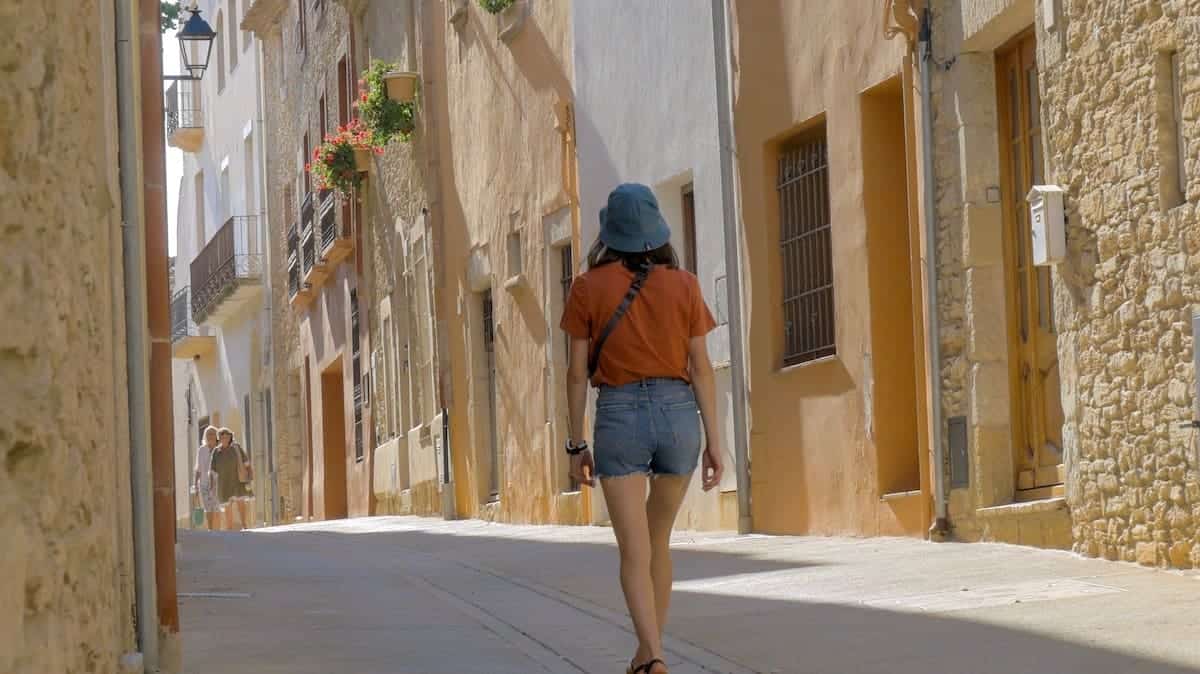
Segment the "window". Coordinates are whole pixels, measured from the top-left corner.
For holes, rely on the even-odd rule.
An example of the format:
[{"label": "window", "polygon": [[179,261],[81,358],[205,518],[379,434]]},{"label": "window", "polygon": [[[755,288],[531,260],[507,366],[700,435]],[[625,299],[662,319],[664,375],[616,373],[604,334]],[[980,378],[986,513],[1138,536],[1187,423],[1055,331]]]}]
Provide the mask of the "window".
[{"label": "window", "polygon": [[266,462],[268,474],[274,473],[273,431],[272,410],[272,390],[269,388],[264,391],[264,413],[263,420],[265,431],[264,437],[266,450]]},{"label": "window", "polygon": [[1156,65],[1157,95],[1157,128],[1160,169],[1159,190],[1162,210],[1167,210],[1185,203],[1187,194],[1186,155],[1186,145],[1182,131],[1182,103],[1183,99],[1182,82],[1183,76],[1182,61],[1178,52],[1165,52],[1159,54]]},{"label": "window", "polygon": [[508,274],[509,278],[515,277],[523,273],[522,247],[521,232],[513,232],[508,235],[507,240],[507,250]]},{"label": "window", "polygon": [[230,33],[228,43],[229,57],[229,66],[231,74],[235,70],[238,64],[239,51],[237,38],[240,29],[239,25],[237,0],[227,0],[227,13],[230,18]]},{"label": "window", "polygon": [[194,185],[193,187],[195,199],[194,209],[195,221],[195,244],[193,254],[199,253],[207,241],[206,233],[205,190],[205,183],[203,171],[198,171],[194,177]]},{"label": "window", "polygon": [[[559,249],[560,274],[556,316],[562,316],[574,277],[574,263],[572,246],[568,244]],[[565,434],[570,425],[569,413],[566,401],[566,388],[564,375],[569,365],[571,337],[563,331],[563,348],[561,357],[556,360],[556,368],[560,375],[556,377],[559,387],[558,398],[560,402],[560,421]],[[561,490],[568,492],[578,491],[579,485],[570,474],[570,461],[561,459],[566,455],[560,451],[555,454],[560,458]]]},{"label": "window", "polygon": [[687,270],[695,274],[698,268],[697,264],[695,208],[694,192],[692,183],[689,183],[682,188],[682,222],[684,246],[682,263]]},{"label": "window", "polygon": [[496,364],[494,349],[495,343],[494,309],[492,294],[489,289],[482,294],[482,334],[487,372],[487,386],[489,427],[490,459],[489,501],[498,501],[500,497],[503,456],[500,447],[497,419],[497,387]]},{"label": "window", "polygon": [[[307,162],[311,161],[311,154],[312,150],[309,135],[306,131],[303,138],[303,145],[302,166]],[[303,170],[303,195],[306,197],[311,191],[311,177],[309,171]]]},{"label": "window", "polygon": [[257,188],[255,157],[253,139],[252,135],[244,138],[243,145],[244,169],[245,215],[258,215],[256,186]]},{"label": "window", "polygon": [[298,16],[297,33],[298,35],[297,46],[299,52],[306,53],[307,47],[307,36],[306,13],[306,9],[304,0],[300,0],[297,7],[298,11]]},{"label": "window", "polygon": [[244,428],[244,436],[241,444],[247,455],[250,456],[251,448],[251,440],[253,432],[253,428],[251,420],[251,398],[249,394],[245,394],[243,398]]},{"label": "window", "polygon": [[323,139],[329,132],[327,115],[326,98],[324,94],[320,98],[318,103],[319,107],[319,122],[318,137]]},{"label": "window", "polygon": [[224,206],[225,211],[224,215],[226,219],[234,215],[230,212],[232,209],[232,197],[230,175],[228,160],[227,158],[222,164],[219,176],[219,183],[220,193],[218,198]]},{"label": "window", "polygon": [[355,456],[355,461],[363,461],[365,456],[363,430],[363,421],[364,389],[362,368],[358,294],[356,289],[350,291],[351,335],[352,370]]},{"label": "window", "polygon": [[219,11],[216,20],[217,45],[215,49],[218,61],[217,66],[217,86],[218,94],[222,92],[225,86],[226,66],[224,17]]},{"label": "window", "polygon": [[337,66],[338,80],[338,125],[344,125],[349,122],[350,103],[349,87],[350,79],[348,61],[345,55],[339,61]]},{"label": "window", "polygon": [[786,366],[830,356],[836,354],[828,164],[828,149],[823,122],[820,127],[783,148],[779,154],[777,189],[779,203],[783,314],[783,361]]}]

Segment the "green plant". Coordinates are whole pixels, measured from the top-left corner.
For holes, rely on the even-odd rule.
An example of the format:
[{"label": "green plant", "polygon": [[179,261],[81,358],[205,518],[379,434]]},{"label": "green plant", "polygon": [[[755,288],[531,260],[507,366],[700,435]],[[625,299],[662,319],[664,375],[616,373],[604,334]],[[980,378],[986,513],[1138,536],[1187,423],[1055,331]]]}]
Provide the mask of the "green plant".
[{"label": "green plant", "polygon": [[338,127],[337,133],[326,136],[323,143],[314,150],[311,162],[306,165],[306,170],[316,178],[316,186],[318,190],[334,189],[342,198],[348,197],[354,189],[362,183],[362,177],[357,170],[356,151],[363,150],[381,154],[383,149],[372,144],[372,134],[359,120],[355,119],[345,126]]},{"label": "green plant", "polygon": [[375,59],[359,81],[360,90],[357,105],[360,118],[372,135],[372,143],[380,148],[395,138],[406,142],[415,128],[415,102],[401,103],[388,98],[384,76],[391,71],[399,69],[398,65]]},{"label": "green plant", "polygon": [[497,14],[501,12],[514,4],[515,0],[478,0],[481,8],[492,14]]},{"label": "green plant", "polygon": [[173,30],[177,28],[179,24],[180,5],[177,1],[169,0],[160,0],[160,20],[161,32],[165,33],[169,30]]}]

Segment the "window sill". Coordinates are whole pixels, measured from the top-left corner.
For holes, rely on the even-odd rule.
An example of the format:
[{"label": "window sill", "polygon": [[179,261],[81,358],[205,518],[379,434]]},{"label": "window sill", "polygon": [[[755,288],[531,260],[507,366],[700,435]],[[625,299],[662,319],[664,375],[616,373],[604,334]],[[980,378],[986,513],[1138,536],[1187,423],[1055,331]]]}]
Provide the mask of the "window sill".
[{"label": "window sill", "polygon": [[523,273],[512,276],[505,281],[503,285],[504,289],[510,292],[515,292],[518,290],[523,290],[528,289],[529,285],[526,277]]},{"label": "window sill", "polygon": [[1050,512],[1067,509],[1066,497],[1053,497],[1047,499],[1024,502],[1019,502],[977,509],[975,514],[981,518],[985,518],[1027,515]]},{"label": "window sill", "polygon": [[827,356],[804,362],[791,365],[787,365],[777,369],[776,374],[781,376],[834,362],[840,360],[837,354]]}]

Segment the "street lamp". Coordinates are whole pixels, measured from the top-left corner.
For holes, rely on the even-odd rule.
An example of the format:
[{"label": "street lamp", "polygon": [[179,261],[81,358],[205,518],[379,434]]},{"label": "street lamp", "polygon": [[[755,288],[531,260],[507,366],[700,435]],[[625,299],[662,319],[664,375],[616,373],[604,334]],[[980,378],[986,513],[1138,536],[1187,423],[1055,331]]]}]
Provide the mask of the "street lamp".
[{"label": "street lamp", "polygon": [[184,69],[188,74],[176,76],[164,76],[165,80],[200,80],[209,63],[213,43],[216,33],[206,21],[200,16],[201,11],[194,3],[188,10],[192,15],[183,24],[175,36],[180,46],[181,62]]}]

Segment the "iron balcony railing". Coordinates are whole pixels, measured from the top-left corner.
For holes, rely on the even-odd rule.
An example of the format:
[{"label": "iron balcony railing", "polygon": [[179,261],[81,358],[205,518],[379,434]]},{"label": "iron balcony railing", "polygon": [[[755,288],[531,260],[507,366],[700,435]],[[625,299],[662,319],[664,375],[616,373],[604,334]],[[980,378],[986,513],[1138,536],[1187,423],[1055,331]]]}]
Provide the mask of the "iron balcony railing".
[{"label": "iron balcony railing", "polygon": [[165,100],[165,112],[166,130],[168,137],[182,128],[198,128],[203,126],[201,103],[201,93],[196,82],[182,80],[172,82],[164,92]]},{"label": "iron balcony railing", "polygon": [[263,256],[256,216],[235,216],[230,218],[191,263],[192,310],[197,320],[202,321],[228,296],[234,292],[240,284],[260,280],[262,272]]},{"label": "iron balcony railing", "polygon": [[171,340],[175,342],[190,336],[199,336],[199,327],[193,319],[190,300],[191,296],[190,286],[185,286],[174,294],[171,300],[170,312],[171,320]]}]

